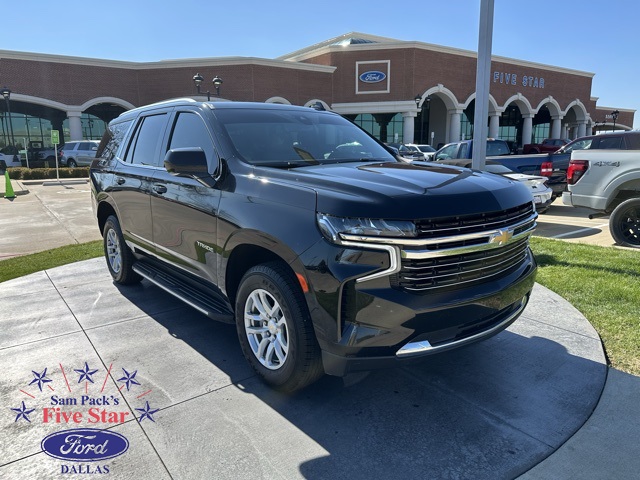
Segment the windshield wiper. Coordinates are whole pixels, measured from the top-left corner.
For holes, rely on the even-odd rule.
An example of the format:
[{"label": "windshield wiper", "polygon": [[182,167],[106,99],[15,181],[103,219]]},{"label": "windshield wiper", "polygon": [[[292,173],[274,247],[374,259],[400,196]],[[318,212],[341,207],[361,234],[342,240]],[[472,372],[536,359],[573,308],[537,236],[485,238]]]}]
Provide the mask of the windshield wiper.
[{"label": "windshield wiper", "polygon": [[316,160],[311,161],[280,161],[272,162],[254,163],[255,166],[276,168],[285,169],[292,168],[296,168],[306,166],[317,165],[321,163]]}]

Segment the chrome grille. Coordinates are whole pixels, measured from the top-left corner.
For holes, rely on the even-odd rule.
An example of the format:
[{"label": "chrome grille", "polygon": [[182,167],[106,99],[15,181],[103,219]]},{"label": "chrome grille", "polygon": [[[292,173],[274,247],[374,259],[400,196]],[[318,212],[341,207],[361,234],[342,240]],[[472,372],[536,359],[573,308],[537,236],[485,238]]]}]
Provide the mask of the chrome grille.
[{"label": "chrome grille", "polygon": [[445,237],[484,232],[489,230],[500,229],[519,223],[525,220],[535,214],[533,203],[531,202],[504,211],[490,212],[481,214],[418,220],[415,222],[418,233],[418,238],[425,239],[440,237]]},{"label": "chrome grille", "polygon": [[436,290],[441,291],[466,287],[492,280],[511,273],[527,258],[528,238],[524,238],[516,242],[500,247],[475,251],[470,253],[421,259],[403,259],[400,272],[390,278],[393,286],[415,293],[428,293]]}]

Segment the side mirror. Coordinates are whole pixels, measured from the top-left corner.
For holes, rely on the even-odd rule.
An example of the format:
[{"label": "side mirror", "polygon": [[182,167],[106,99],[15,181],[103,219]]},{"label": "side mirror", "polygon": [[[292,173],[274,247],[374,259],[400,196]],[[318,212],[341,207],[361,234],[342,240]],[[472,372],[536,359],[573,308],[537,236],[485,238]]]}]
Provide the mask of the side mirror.
[{"label": "side mirror", "polygon": [[181,148],[169,150],[165,156],[164,165],[167,171],[172,175],[176,176],[193,178],[206,185],[211,185],[212,178],[208,171],[208,166],[206,156],[204,152],[200,147],[194,148]]}]

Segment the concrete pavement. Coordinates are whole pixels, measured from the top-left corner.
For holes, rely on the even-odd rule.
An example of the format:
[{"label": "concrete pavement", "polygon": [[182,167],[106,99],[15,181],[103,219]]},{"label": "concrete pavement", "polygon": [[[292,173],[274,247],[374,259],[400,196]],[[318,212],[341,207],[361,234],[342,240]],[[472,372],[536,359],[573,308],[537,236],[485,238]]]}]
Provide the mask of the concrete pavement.
[{"label": "concrete pavement", "polygon": [[[523,316],[506,331],[487,341],[432,357],[423,365],[375,372],[347,388],[339,378],[326,377],[297,395],[285,396],[263,386],[243,359],[233,326],[215,323],[146,282],[134,287],[117,287],[111,280],[102,258],[60,267],[3,283],[0,328],[0,478],[55,478],[73,463],[50,457],[41,451],[40,443],[47,434],[71,428],[111,428],[128,438],[130,449],[123,455],[96,465],[107,465],[113,478],[157,479],[262,478],[351,478],[515,478],[537,465],[578,432],[597,406],[607,377],[605,357],[597,333],[578,311],[544,287],[536,286],[531,302]],[[126,416],[125,423],[89,423],[89,405],[81,405],[81,397],[110,399],[109,410]],[[81,422],[67,424],[64,415],[56,422],[54,409],[82,414]],[[137,384],[125,389],[125,372],[136,372]],[[45,370],[49,382],[39,389],[35,378]],[[95,371],[92,384],[82,380],[81,371]],[[31,422],[18,417],[23,401]],[[141,417],[147,401],[154,420]]]}]

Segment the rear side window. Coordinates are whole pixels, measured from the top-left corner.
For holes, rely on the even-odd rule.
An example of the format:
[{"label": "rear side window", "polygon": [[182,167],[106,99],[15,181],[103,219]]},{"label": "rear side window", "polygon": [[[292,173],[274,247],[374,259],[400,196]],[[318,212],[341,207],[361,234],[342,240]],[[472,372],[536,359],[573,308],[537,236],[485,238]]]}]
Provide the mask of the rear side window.
[{"label": "rear side window", "polygon": [[591,148],[600,149],[621,149],[622,138],[618,136],[619,137],[606,137],[598,139],[594,139],[593,144]]},{"label": "rear side window", "polygon": [[143,117],[133,137],[125,158],[125,162],[142,165],[159,165],[160,161],[158,153],[159,144],[163,134],[166,124],[167,114],[160,114]]},{"label": "rear side window", "polygon": [[[121,122],[109,125],[104,134],[96,153],[96,157],[109,161],[115,158],[126,133],[131,125],[132,120]],[[65,146],[69,145],[72,149],[72,144],[68,142]]]},{"label": "rear side window", "polygon": [[504,142],[489,141],[487,144],[487,156],[495,156],[508,155],[511,153],[507,144]]}]

